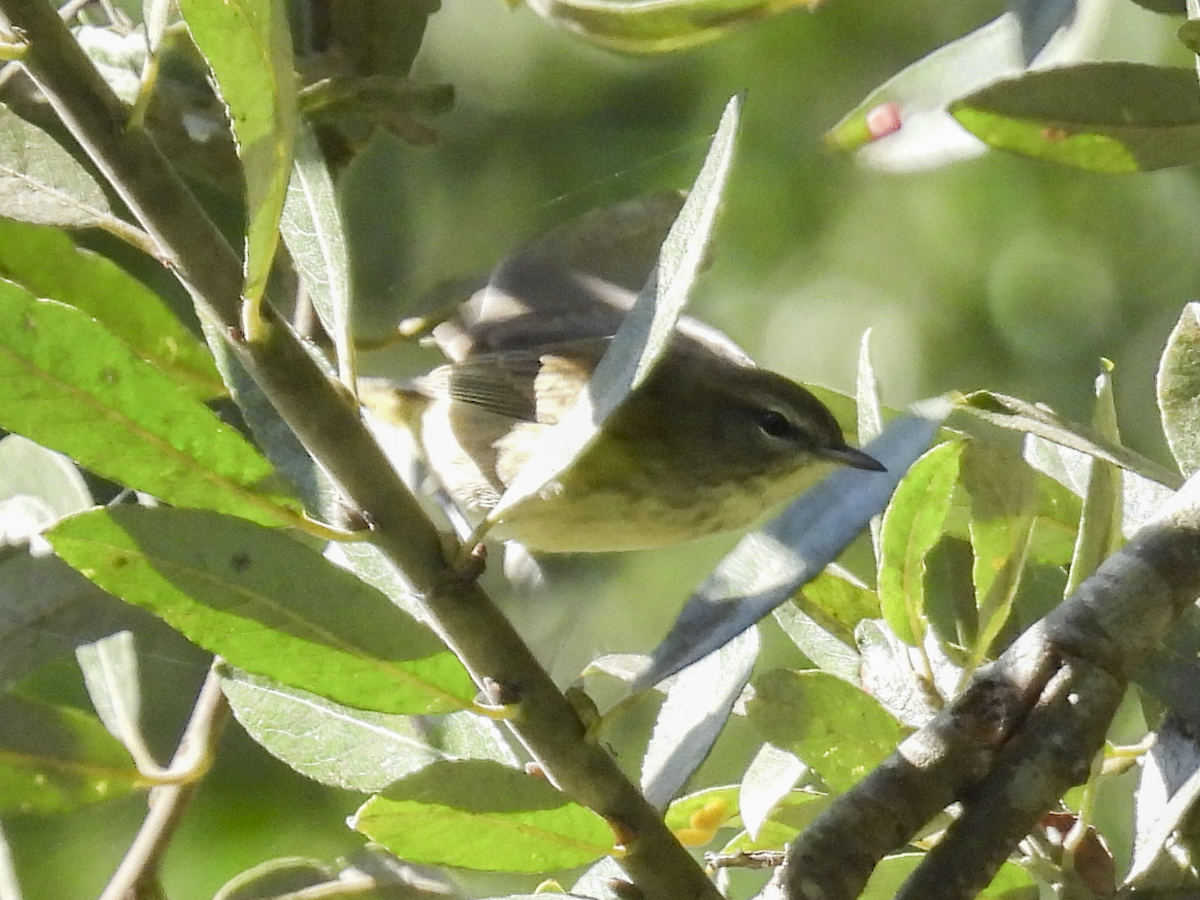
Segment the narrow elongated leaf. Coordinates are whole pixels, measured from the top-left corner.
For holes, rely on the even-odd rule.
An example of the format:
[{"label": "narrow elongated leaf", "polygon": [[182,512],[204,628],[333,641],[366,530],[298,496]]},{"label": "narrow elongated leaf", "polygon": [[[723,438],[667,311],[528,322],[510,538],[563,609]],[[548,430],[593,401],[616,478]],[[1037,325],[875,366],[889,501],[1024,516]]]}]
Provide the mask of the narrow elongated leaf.
[{"label": "narrow elongated leaf", "polygon": [[155,768],[155,763],[143,740],[141,730],[141,692],[138,661],[132,632],[121,631],[97,641],[77,647],[76,654],[94,708],[109,732],[122,743],[143,771]]},{"label": "narrow elongated leaf", "polygon": [[212,72],[218,93],[226,104],[246,184],[247,227],[245,236],[244,295],[255,300],[263,295],[278,239],[278,225],[291,169],[292,147],[297,120],[295,80],[286,9],[282,0],[230,0],[216,4],[207,0],[180,0],[179,8],[191,34]]},{"label": "narrow elongated leaf", "polygon": [[1200,160],[1200,102],[1194,70],[1123,62],[1102,62],[1037,71],[993,84],[951,105],[951,113],[961,125],[993,147],[1096,172],[1123,173],[1194,164]]},{"label": "narrow elongated leaf", "polygon": [[917,645],[923,640],[926,627],[925,588],[926,558],[941,538],[957,478],[963,446],[962,442],[950,441],[935,447],[914,464],[902,481],[885,515],[881,535],[881,554],[879,562],[878,587],[882,611],[888,623],[900,638],[911,645]]},{"label": "narrow elongated leaf", "polygon": [[194,642],[239,667],[357,708],[396,713],[423,713],[466,708],[475,692],[466,670],[427,627],[418,624],[378,592],[287,535],[236,518],[198,511],[124,506],[84,513],[59,523],[48,536],[58,554],[106,590],[155,614]]},{"label": "narrow elongated leaf", "polygon": [[750,836],[754,838],[778,803],[788,795],[807,771],[807,766],[793,754],[784,751],[769,743],[762,746],[744,773],[740,786],[738,805],[745,827]]},{"label": "narrow elongated leaf", "polygon": [[0,425],[67,455],[95,473],[177,505],[205,507],[267,523],[292,522],[296,503],[271,485],[277,480],[269,463],[235,430],[221,422],[207,407],[189,397],[159,370],[134,355],[123,343],[83,312],[55,302],[39,300],[11,283],[0,281],[0,384]]},{"label": "narrow elongated leaf", "polygon": [[761,645],[756,630],[747,630],[718,650],[681,672],[671,686],[658,717],[645,754],[642,772],[642,790],[648,801],[657,807],[665,807],[707,757],[749,679]]},{"label": "narrow elongated leaf", "polygon": [[1045,406],[989,391],[978,391],[964,397],[960,408],[997,426],[1037,436],[1069,448],[1112,463],[1175,490],[1182,486],[1183,479],[1180,475],[1137,453],[1106,439],[1092,428],[1067,420]]},{"label": "narrow elongated leaf", "polygon": [[142,780],[122,745],[109,734],[98,720],[76,709],[54,706],[12,695],[0,695],[0,720],[5,724],[0,730],[0,813],[60,813],[98,802],[123,796],[142,786]]},{"label": "narrow elongated leaf", "polygon": [[650,686],[698,660],[771,612],[830,564],[886,505],[905,470],[925,451],[950,409],[948,402],[937,400],[922,405],[911,414],[892,421],[881,436],[863,448],[888,469],[886,473],[840,468],[799,498],[763,529],[746,535],[691,597],[673,626],[631,688],[636,691]]},{"label": "narrow elongated leaf", "polygon": [[979,629],[974,642],[972,668],[980,663],[1007,620],[1024,572],[1035,520],[1033,481],[1033,472],[1016,453],[974,442],[967,446],[963,459],[962,480],[972,500],[968,528],[973,555],[972,577],[978,614]]},{"label": "narrow elongated leaf", "polygon": [[613,833],[598,814],[575,803],[545,781],[490,761],[439,762],[403,779],[366,802],[351,819],[351,826],[409,861],[501,872],[542,872],[581,865],[613,852]]},{"label": "narrow elongated leaf", "polygon": [[701,171],[688,198],[664,242],[656,269],[619,329],[577,401],[541,443],[487,518],[489,523],[500,522],[522,502],[538,502],[537,494],[552,480],[562,474],[595,439],[606,421],[647,377],[668,346],[702,264],[733,159],[741,106],[739,96],[729,101]]},{"label": "narrow elongated leaf", "polygon": [[[1122,499],[1122,469],[1102,460],[1092,460],[1089,481],[1080,520],[1077,540],[1065,589],[1065,594],[1073,593],[1121,543]],[[1096,380],[1096,407],[1093,424],[1101,434],[1115,443],[1119,443],[1111,373],[1111,362]]]},{"label": "narrow elongated leaf", "polygon": [[1164,349],[1157,375],[1157,398],[1165,436],[1172,453],[1184,474],[1189,475],[1200,468],[1200,304],[1190,302],[1185,307]]},{"label": "narrow elongated leaf", "polygon": [[296,155],[280,223],[281,232],[309,298],[325,330],[334,343],[344,383],[352,384],[354,350],[350,317],[350,295],[348,261],[344,232],[334,186],[313,131],[302,122],[297,132]]},{"label": "narrow elongated leaf", "polygon": [[844,791],[893,752],[903,735],[900,725],[866,694],[836,677],[820,672],[792,672],[775,669],[755,681],[755,696],[747,705],[748,720],[770,742],[792,752],[813,769],[835,790]]},{"label": "narrow elongated leaf", "polygon": [[529,7],[540,15],[600,45],[627,52],[664,52],[686,48],[718,39],[739,25],[759,21],[765,16],[796,8],[816,6],[821,0],[668,0],[533,0],[527,0]]},{"label": "narrow elongated leaf", "polygon": [[494,722],[474,713],[464,712],[422,717],[369,712],[347,707],[310,693],[224,665],[221,684],[235,716],[251,736],[275,756],[309,778],[335,787],[367,792],[382,790],[393,782],[432,763],[449,759],[486,758],[511,766],[519,765],[516,757],[502,739]]},{"label": "narrow elongated leaf", "polygon": [[226,393],[208,349],[187,329],[155,293],[108,259],[78,247],[60,230],[0,218],[0,274],[39,298],[56,300],[79,309],[96,319],[140,356],[168,374],[192,396],[205,400]]}]

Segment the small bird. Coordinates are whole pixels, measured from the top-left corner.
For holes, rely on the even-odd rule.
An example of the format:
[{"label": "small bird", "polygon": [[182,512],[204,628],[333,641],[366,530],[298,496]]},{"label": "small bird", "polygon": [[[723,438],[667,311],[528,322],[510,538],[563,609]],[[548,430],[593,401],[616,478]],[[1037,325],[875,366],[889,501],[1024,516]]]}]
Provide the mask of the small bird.
[{"label": "small bird", "polygon": [[[804,490],[833,463],[881,472],[883,466],[866,453],[848,445],[833,414],[809,391],[780,375],[758,367],[722,333],[685,316],[665,354],[647,378],[606,421],[594,442],[536,497],[514,506],[489,532],[541,552],[600,552],[655,548],[749,525],[778,503]],[[413,435],[428,466],[458,506],[479,520],[495,507],[548,430],[558,423],[582,392],[635,295],[623,287],[560,264],[534,252],[509,260],[455,319],[434,329],[435,340],[452,361],[405,385],[374,377],[359,380],[360,396],[375,420],[402,425]]]}]

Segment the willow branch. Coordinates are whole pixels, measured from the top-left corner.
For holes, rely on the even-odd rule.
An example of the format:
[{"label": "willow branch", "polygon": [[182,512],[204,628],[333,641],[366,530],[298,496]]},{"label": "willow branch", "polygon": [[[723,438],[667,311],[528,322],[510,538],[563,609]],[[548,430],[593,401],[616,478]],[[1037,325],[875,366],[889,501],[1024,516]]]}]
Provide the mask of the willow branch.
[{"label": "willow branch", "polygon": [[1200,596],[1200,476],[1193,476],[1155,519],[1112,556],[1061,605],[1017,639],[996,662],[980,670],[963,694],[923,728],[905,740],[888,760],[837,801],[794,842],[766,894],[791,900],[849,900],[858,896],[879,859],[906,844],[920,828],[951,803],[960,802],[964,810],[943,841],[930,852],[897,896],[906,900],[953,900],[971,897],[986,887],[1001,864],[1070,786],[1084,781],[1130,678],[1176,620]]},{"label": "willow branch", "polygon": [[480,683],[491,682],[521,706],[512,726],[562,791],[610,820],[628,851],[621,864],[646,897],[672,900],[720,897],[713,885],[603,748],[589,739],[582,721],[484,591],[445,562],[438,533],[366,429],[353,402],[339,386],[324,377],[290,329],[269,309],[269,336],[251,344],[240,335],[238,317],[242,280],[241,261],[144,131],[126,127],[126,113],[46,0],[0,0],[0,10],[30,43],[23,64],[69,130],[157,244],[159,252],[190,293],[201,317],[219,326],[234,353],[312,455],[340,488],[351,510],[371,524],[374,542],[406,577],[446,639]]}]

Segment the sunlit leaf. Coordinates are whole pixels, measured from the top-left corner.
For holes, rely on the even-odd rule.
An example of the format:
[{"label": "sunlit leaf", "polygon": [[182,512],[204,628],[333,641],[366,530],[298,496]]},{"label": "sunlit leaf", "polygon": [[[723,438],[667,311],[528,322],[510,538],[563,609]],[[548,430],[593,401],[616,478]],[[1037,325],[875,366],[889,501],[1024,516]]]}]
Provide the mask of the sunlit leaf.
[{"label": "sunlit leaf", "polygon": [[836,791],[845,791],[893,752],[903,735],[902,727],[868,695],[840,679],[822,672],[792,672],[776,669],[755,680],[755,697],[746,705],[750,723],[769,741],[792,752],[813,769]]},{"label": "sunlit leaf", "polygon": [[523,502],[539,503],[538,494],[548,482],[562,474],[596,438],[605,422],[649,375],[674,336],[676,324],[699,273],[716,220],[724,187],[732,165],[742,100],[735,96],[727,105],[704,164],[681,211],[662,246],[656,269],[598,364],[584,391],[556,426],[541,443],[488,515],[488,523],[501,522]]},{"label": "sunlit leaf", "polygon": [[60,522],[47,536],[58,554],[104,589],[155,614],[197,644],[237,666],[357,708],[394,713],[427,713],[467,708],[476,689],[461,664],[428,628],[419,624],[369,586],[288,535],[238,519],[200,511],[122,506],[84,513]]},{"label": "sunlit leaf", "polygon": [[951,105],[955,120],[993,147],[1096,172],[1121,173],[1190,165],[1200,161],[1200,100],[1194,70],[1123,62],[1107,62],[1076,65],[1033,72],[989,86]]},{"label": "sunlit leaf", "polygon": [[612,852],[614,836],[602,817],[573,802],[544,780],[487,760],[437,763],[403,779],[366,802],[351,819],[351,827],[410,861],[502,872],[540,872],[582,865]]},{"label": "sunlit leaf", "polygon": [[95,473],[177,505],[205,507],[274,524],[292,522],[296,503],[277,487],[278,479],[269,463],[233,428],[223,423],[211,410],[188,396],[162,372],[140,358],[92,318],[72,307],[37,299],[19,287],[0,280],[0,380],[6,387],[0,394],[0,425],[67,455]]},{"label": "sunlit leaf", "polygon": [[497,733],[497,724],[470,711],[422,717],[371,712],[348,707],[304,691],[227,666],[222,668],[222,687],[235,716],[249,734],[272,754],[306,776],[324,784],[364,792],[380,791],[391,783],[434,762],[450,759],[487,758],[515,767],[517,759]]},{"label": "sunlit leaf", "polygon": [[108,259],[76,246],[67,235],[55,229],[0,218],[0,274],[39,298],[56,300],[79,309],[96,319],[140,356],[171,376],[175,383],[197,399],[208,399],[226,393],[207,347],[190,332],[155,293]]},{"label": "sunlit leaf", "polygon": [[218,92],[227,108],[245,180],[248,222],[245,235],[244,296],[256,299],[262,296],[274,257],[279,234],[278,226],[291,170],[292,145],[297,121],[294,67],[286,7],[280,0],[230,0],[216,4],[207,0],[179,0],[180,11],[194,40],[211,69]]},{"label": "sunlit leaf", "polygon": [[934,447],[912,466],[901,482],[883,520],[878,577],[878,591],[884,616],[896,634],[909,644],[916,645],[923,639],[925,630],[925,587],[926,557],[941,539],[958,475],[960,459],[964,445],[959,441],[950,441]]}]

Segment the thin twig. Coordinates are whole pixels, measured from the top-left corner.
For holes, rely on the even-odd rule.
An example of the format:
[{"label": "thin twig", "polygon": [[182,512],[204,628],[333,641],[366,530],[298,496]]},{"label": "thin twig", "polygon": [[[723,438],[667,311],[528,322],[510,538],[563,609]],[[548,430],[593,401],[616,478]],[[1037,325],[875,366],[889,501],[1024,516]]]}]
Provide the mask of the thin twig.
[{"label": "thin twig", "polygon": [[229,710],[213,663],[202,686],[190,719],[169,768],[173,772],[187,771],[192,773],[188,779],[180,783],[155,787],[150,794],[149,810],[138,833],[102,894],[99,900],[126,900],[138,896],[137,887],[157,878],[164,854],[201,779],[211,765],[217,743],[229,716]]}]

